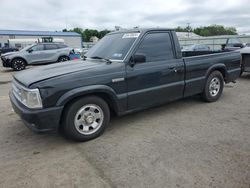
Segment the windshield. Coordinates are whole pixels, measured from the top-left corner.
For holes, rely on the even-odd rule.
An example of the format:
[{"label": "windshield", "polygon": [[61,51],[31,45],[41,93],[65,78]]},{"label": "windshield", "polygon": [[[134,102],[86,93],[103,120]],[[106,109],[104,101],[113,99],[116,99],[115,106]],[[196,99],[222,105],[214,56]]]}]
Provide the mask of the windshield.
[{"label": "windshield", "polygon": [[86,57],[88,58],[99,57],[114,60],[123,60],[131,47],[136,39],[139,35],[139,33],[114,33],[116,34],[111,34],[107,35],[103,38],[94,46],[86,53]]},{"label": "windshield", "polygon": [[37,44],[35,44],[27,46],[20,50],[21,51],[25,51],[34,46],[35,45]]}]

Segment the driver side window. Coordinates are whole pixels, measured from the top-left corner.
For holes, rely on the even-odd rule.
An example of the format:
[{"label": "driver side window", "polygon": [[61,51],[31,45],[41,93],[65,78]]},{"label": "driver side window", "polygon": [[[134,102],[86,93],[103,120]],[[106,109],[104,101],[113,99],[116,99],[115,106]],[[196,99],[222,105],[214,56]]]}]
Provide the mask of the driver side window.
[{"label": "driver side window", "polygon": [[168,32],[161,32],[157,33],[148,33],[139,46],[136,52],[136,53],[140,54],[144,54],[146,57],[146,62],[154,62],[167,60],[175,58],[174,57],[174,55],[172,47],[171,40],[170,36]]},{"label": "driver side window", "polygon": [[42,51],[43,49],[43,45],[41,44],[37,44],[39,45],[36,45],[31,48],[33,52],[34,51]]}]

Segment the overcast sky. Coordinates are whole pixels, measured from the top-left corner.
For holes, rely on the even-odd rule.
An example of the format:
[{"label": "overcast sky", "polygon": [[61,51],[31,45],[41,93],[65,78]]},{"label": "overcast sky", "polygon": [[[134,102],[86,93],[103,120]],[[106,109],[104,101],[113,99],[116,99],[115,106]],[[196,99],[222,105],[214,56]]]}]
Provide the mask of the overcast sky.
[{"label": "overcast sky", "polygon": [[250,33],[250,0],[225,0],[223,1],[217,0],[132,0],[50,0],[0,0],[0,29],[13,29],[36,30],[61,30],[66,27],[69,29],[75,27],[102,29],[114,29],[115,24],[125,28],[130,28],[135,26],[144,27],[167,27],[186,26],[188,22],[193,27],[215,24],[219,24],[236,27],[240,33]]}]

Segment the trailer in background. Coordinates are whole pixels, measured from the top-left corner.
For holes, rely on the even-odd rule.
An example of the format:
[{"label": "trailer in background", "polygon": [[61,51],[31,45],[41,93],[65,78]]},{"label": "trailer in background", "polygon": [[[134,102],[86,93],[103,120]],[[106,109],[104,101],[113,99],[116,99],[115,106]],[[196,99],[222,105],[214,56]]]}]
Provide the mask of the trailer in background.
[{"label": "trailer in background", "polygon": [[19,39],[8,39],[8,44],[9,48],[16,48],[20,50],[21,49],[25,47],[36,43],[43,42],[49,42],[64,43],[64,39],[49,37],[41,37],[43,38],[31,39],[33,38]]}]

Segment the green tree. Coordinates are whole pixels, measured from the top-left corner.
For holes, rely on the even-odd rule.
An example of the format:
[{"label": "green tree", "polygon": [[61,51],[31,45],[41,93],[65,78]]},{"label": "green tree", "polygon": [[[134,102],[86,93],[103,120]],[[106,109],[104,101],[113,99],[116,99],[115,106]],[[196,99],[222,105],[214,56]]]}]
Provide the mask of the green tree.
[{"label": "green tree", "polygon": [[211,26],[206,26],[198,27],[193,29],[189,26],[190,27],[182,27],[178,26],[176,29],[177,32],[193,32],[198,35],[203,36],[210,36],[227,35],[237,35],[237,31],[236,28],[232,27],[225,27],[222,25],[209,25]]},{"label": "green tree", "polygon": [[192,32],[193,30],[190,26],[184,27],[177,26],[179,27],[175,28],[176,32]]},{"label": "green tree", "polygon": [[237,35],[237,31],[236,28],[232,27],[225,27],[222,25],[209,25],[211,26],[199,27],[194,29],[194,33],[195,33],[201,36],[210,36],[227,35]]},{"label": "green tree", "polygon": [[61,31],[66,32],[74,32],[78,33],[82,35],[83,41],[88,42],[89,42],[91,37],[94,36],[98,37],[100,39],[106,35],[106,34],[110,32],[111,31],[106,29],[101,31],[100,31],[93,29],[87,29],[83,30],[82,28],[75,27],[77,28],[69,29],[71,30],[64,29]]}]

